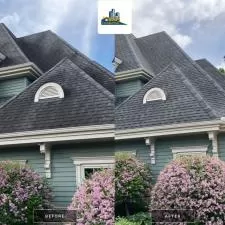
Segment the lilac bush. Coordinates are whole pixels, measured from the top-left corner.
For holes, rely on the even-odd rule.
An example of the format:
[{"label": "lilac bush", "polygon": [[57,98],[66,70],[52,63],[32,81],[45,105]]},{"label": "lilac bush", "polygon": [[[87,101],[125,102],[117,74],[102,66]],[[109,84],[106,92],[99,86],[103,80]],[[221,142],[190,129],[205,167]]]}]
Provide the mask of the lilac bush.
[{"label": "lilac bush", "polygon": [[46,182],[38,173],[34,172],[31,168],[27,167],[22,167],[17,163],[8,161],[0,163],[0,224],[32,224],[33,220],[33,209],[39,209],[48,208],[50,205],[51,196],[51,192]]},{"label": "lilac bush", "polygon": [[225,219],[225,162],[222,161],[214,157],[206,156],[183,156],[176,159],[166,166],[159,176],[157,182],[152,191],[151,209],[188,209],[193,210],[196,214],[196,221],[202,224],[223,224],[222,220]]},{"label": "lilac bush", "polygon": [[77,214],[77,225],[114,225],[114,201],[115,197],[114,178],[114,173],[112,169],[106,169],[101,171],[96,172],[92,175],[90,179],[85,180],[81,186],[79,187],[72,200],[72,202],[68,208],[70,210],[76,210]]}]

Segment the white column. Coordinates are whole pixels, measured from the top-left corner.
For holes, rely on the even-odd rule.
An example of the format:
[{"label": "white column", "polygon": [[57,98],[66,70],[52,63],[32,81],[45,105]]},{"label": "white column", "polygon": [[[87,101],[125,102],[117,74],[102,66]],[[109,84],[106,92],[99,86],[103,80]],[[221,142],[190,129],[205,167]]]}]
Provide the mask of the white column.
[{"label": "white column", "polygon": [[150,148],[150,156],[151,164],[156,164],[155,153],[155,138],[151,138],[153,137],[150,138],[146,138],[145,140],[146,146],[147,144]]},{"label": "white column", "polygon": [[46,143],[42,143],[41,145],[40,143],[40,152],[43,154],[45,154],[45,161],[44,166],[46,178],[49,178],[47,179],[51,178],[51,147],[50,145]]},{"label": "white column", "polygon": [[211,131],[213,132],[208,132],[209,141],[210,139],[212,142],[212,150],[213,156],[218,157],[218,145],[217,132],[215,131]]}]

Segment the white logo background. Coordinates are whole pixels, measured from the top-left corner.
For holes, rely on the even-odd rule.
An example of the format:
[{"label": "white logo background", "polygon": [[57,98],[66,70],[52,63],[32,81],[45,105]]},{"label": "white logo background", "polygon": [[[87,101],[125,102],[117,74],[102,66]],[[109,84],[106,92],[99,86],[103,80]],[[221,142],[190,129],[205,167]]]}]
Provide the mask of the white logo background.
[{"label": "white logo background", "polygon": [[[98,33],[101,34],[128,34],[132,33],[132,0],[98,0]],[[109,11],[111,10],[114,9],[118,12],[120,13],[120,20],[123,24],[124,23],[128,25],[101,25],[101,21],[103,17],[107,17],[109,15]]]}]

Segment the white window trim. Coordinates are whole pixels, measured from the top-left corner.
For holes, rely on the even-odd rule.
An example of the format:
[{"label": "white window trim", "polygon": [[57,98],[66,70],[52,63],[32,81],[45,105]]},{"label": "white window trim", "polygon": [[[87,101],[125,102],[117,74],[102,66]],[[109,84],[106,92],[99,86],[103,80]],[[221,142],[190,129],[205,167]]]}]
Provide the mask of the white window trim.
[{"label": "white window trim", "polygon": [[175,157],[180,154],[181,155],[185,155],[185,154],[189,155],[193,153],[194,154],[199,154],[206,155],[208,148],[208,146],[206,145],[204,146],[196,146],[180,147],[172,147],[173,158],[177,158]]},{"label": "white window trim", "polygon": [[113,167],[115,163],[115,157],[113,156],[101,156],[97,157],[72,157],[73,162],[76,167],[76,186],[78,187],[82,182],[85,178],[85,168],[113,168]]},{"label": "white window trim", "polygon": [[147,100],[148,96],[149,95],[153,92],[156,91],[160,93],[161,97],[160,98],[156,98],[151,100],[150,101],[161,100],[165,101],[166,100],[166,96],[163,90],[159,88],[153,88],[149,90],[149,92],[148,90],[144,96],[143,100],[143,104],[147,104],[145,103],[150,102]]},{"label": "white window trim", "polygon": [[[64,98],[64,92],[62,88],[59,84],[50,82],[48,83],[47,83],[41,86],[38,90],[35,95],[34,102],[37,102],[42,99],[54,98],[58,97],[56,98]],[[58,95],[47,97],[40,97],[41,92],[46,88],[48,87],[53,87],[57,90],[58,94]]]}]

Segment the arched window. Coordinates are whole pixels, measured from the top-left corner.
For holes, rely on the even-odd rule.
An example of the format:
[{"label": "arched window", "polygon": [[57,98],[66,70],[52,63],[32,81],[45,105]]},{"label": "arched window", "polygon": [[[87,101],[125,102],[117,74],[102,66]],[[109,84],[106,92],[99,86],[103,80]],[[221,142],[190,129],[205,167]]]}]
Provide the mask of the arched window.
[{"label": "arched window", "polygon": [[144,96],[143,100],[143,104],[144,104],[149,101],[162,100],[166,100],[166,96],[163,90],[159,88],[153,88],[149,90],[149,92],[148,90]]},{"label": "arched window", "polygon": [[47,83],[43,85],[38,89],[38,90],[35,95],[34,103],[35,102],[37,102],[42,99],[57,98],[64,98],[64,93],[62,87],[56,83]]}]

